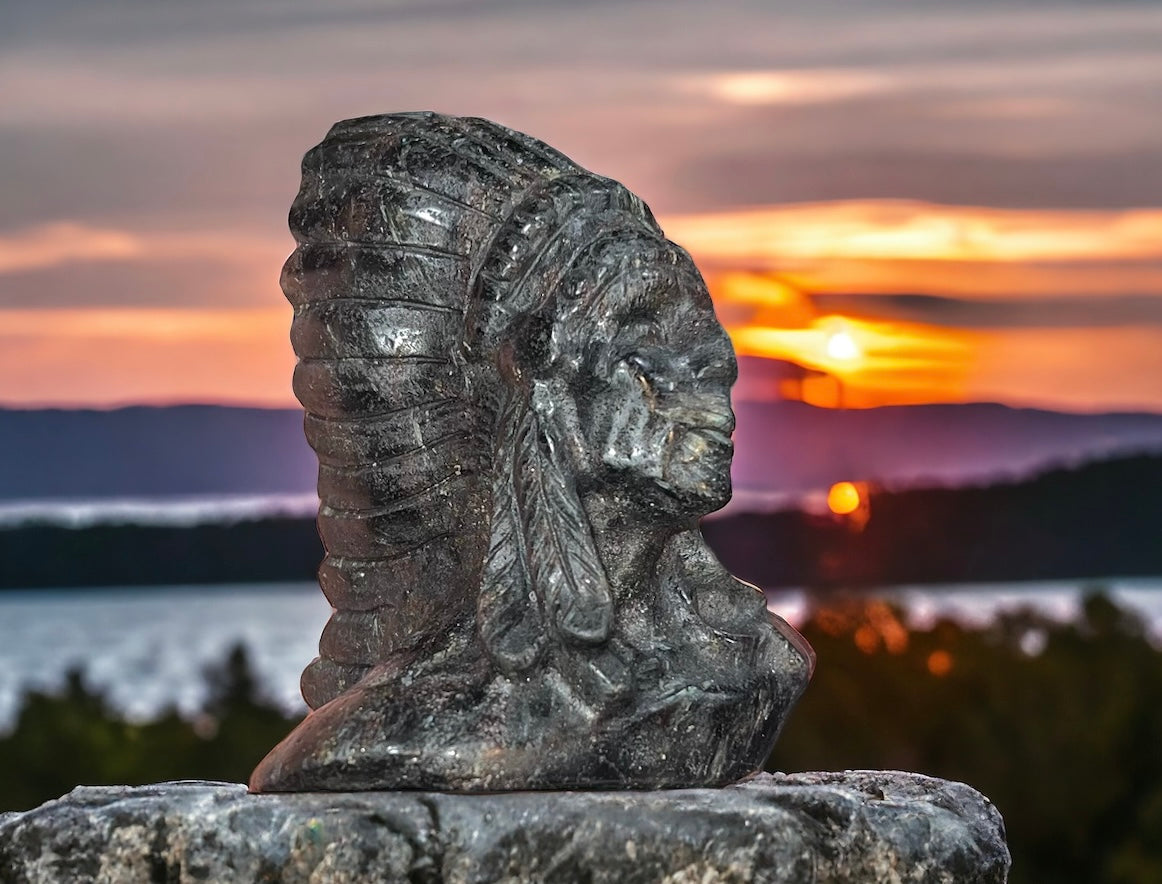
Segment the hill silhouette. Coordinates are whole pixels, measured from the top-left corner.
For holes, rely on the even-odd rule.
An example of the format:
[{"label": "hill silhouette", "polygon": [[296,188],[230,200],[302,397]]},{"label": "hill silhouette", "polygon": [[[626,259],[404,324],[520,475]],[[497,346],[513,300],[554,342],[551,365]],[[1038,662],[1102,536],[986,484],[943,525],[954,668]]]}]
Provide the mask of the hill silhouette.
[{"label": "hill silhouette", "polygon": [[[935,488],[872,493],[867,524],[797,510],[729,516],[704,522],[703,531],[723,563],[740,577],[762,586],[845,586],[1073,578],[1162,574],[1162,455],[1142,455],[1053,470],[1024,481],[970,488]],[[312,580],[323,552],[312,519],[282,517],[193,525],[103,524],[80,528],[28,523],[0,528],[0,588],[151,585]]]},{"label": "hill silhouette", "polygon": [[765,514],[743,514],[705,522],[703,532],[723,563],[740,577],[761,586],[801,586],[822,587],[954,582],[976,582],[1162,574],[1162,456],[1142,455],[1053,470],[1024,481],[969,488],[931,488],[871,494],[867,522],[794,510]]},{"label": "hill silhouette", "polygon": [[[1028,475],[1053,465],[1162,450],[1162,414],[1070,414],[985,403],[902,406],[857,410],[819,408],[796,401],[757,401],[740,396],[735,403],[738,420],[733,478],[738,498],[728,511],[766,509],[842,480],[866,479],[894,487],[993,481]],[[0,410],[0,502],[221,495],[308,494],[314,491],[318,465],[303,436],[301,410],[188,405],[167,407],[137,406],[112,410]]]}]

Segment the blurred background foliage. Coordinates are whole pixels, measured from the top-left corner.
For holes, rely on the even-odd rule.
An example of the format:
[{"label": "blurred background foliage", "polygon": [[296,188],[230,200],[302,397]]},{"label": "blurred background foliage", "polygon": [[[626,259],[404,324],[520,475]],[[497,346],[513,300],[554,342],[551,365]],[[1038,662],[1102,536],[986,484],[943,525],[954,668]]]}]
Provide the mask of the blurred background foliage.
[{"label": "blurred background foliage", "polygon": [[802,630],[817,651],[819,663],[813,682],[791,718],[768,766],[780,770],[887,768],[916,771],[971,784],[993,800],[1005,818],[1013,860],[1011,882],[1162,882],[1162,650],[1152,644],[1141,621],[1098,591],[1087,595],[1078,621],[1064,624],[1027,610],[1000,615],[994,623],[973,629],[945,619],[924,630],[907,630],[899,610],[879,601],[838,600],[817,609]]},{"label": "blurred background foliage", "polygon": [[[1076,622],[1062,623],[1028,610],[1005,614],[989,625],[969,627],[946,619],[921,628],[908,628],[901,610],[867,596],[823,596],[801,629],[818,652],[819,663],[813,682],[790,721],[768,765],[773,770],[884,768],[909,770],[966,782],[990,796],[1005,817],[1013,859],[1012,883],[1097,882],[1152,884],[1162,880],[1162,649],[1153,644],[1141,619],[1093,590]],[[171,711],[147,722],[128,722],[74,672],[57,694],[27,693],[14,729],[0,739],[0,810],[26,809],[70,791],[75,784],[135,784],[193,778],[244,782],[255,763],[296,723],[264,696],[242,647],[205,673],[208,695],[200,714],[186,719]]]}]

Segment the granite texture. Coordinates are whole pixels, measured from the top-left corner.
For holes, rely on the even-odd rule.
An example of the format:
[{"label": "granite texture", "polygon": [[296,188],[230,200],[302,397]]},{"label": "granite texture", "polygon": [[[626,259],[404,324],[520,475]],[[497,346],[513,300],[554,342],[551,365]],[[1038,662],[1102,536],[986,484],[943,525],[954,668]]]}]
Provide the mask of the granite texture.
[{"label": "granite texture", "polygon": [[453,790],[694,787],[727,784],[760,768],[810,675],[814,657],[805,640],[766,608],[763,594],[725,571],[704,542],[698,520],[730,500],[735,356],[700,274],[687,252],[668,240],[643,201],[616,182],[588,171],[537,139],[482,119],[401,112],[340,122],[306,156],[289,223],[298,245],[284,267],[281,286],[294,308],[295,392],[306,411],[305,432],[319,459],[319,528],[326,550],[319,584],[335,609],[301,685],[312,714],[258,766],[249,782],[253,791]]},{"label": "granite texture", "polygon": [[141,787],[80,787],[63,798],[26,813],[0,817],[0,882],[39,884],[54,882],[407,882],[413,884],[488,882],[657,882],[711,884],[745,882],[1004,882],[1010,865],[1000,815],[986,799],[966,785],[891,771],[766,775],[727,788],[642,792],[521,792],[481,795],[418,792],[254,795],[238,784],[183,782]]}]

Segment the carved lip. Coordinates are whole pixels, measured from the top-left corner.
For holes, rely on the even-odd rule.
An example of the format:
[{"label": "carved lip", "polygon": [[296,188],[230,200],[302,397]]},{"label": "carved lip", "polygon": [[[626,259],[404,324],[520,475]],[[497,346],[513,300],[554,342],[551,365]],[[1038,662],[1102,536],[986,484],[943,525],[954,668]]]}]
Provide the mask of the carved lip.
[{"label": "carved lip", "polygon": [[733,450],[733,442],[730,434],[725,433],[718,429],[710,427],[692,427],[687,431],[693,434],[697,435],[716,446],[729,450]]}]

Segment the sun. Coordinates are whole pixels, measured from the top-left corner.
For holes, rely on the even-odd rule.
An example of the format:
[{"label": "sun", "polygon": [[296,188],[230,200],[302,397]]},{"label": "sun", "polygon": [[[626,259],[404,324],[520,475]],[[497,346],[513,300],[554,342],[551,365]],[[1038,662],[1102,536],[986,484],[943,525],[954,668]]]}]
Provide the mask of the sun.
[{"label": "sun", "polygon": [[825,346],[826,355],[832,359],[843,362],[852,362],[860,358],[862,352],[854,337],[845,325],[841,324],[828,333]]},{"label": "sun", "polygon": [[836,515],[850,515],[860,508],[862,501],[860,491],[856,484],[848,481],[844,481],[833,484],[828,492],[827,499],[828,508]]}]

